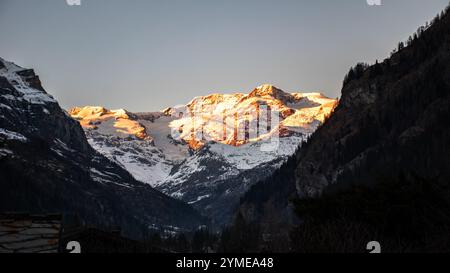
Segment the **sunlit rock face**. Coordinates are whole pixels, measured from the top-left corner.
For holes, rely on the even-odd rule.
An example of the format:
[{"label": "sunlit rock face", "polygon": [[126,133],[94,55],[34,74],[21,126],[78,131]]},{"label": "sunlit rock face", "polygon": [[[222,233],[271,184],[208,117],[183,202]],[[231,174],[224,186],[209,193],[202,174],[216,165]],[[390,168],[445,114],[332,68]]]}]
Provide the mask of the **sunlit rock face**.
[{"label": "sunlit rock face", "polygon": [[313,132],[319,123],[322,123],[335,107],[337,101],[326,97],[318,93],[287,93],[271,85],[263,85],[253,90],[250,94],[216,94],[195,98],[185,106],[167,109],[164,112],[176,118],[170,125],[174,132],[178,132],[177,137],[189,144],[191,148],[198,149],[208,142],[216,142],[229,145],[238,146],[267,139],[276,136],[287,137],[295,133],[309,134]]},{"label": "sunlit rock face", "polygon": [[103,126],[102,129],[106,129],[105,134],[115,135],[118,137],[125,137],[134,136],[143,140],[150,140],[151,138],[147,135],[145,127],[140,124],[136,120],[131,118],[129,113],[125,109],[113,110],[109,110],[103,107],[97,106],[87,106],[82,108],[76,107],[69,110],[69,114],[75,119],[79,120],[83,128],[90,130],[99,130],[99,125],[103,123],[107,123],[111,126]]},{"label": "sunlit rock face", "polygon": [[169,195],[187,202],[212,219],[219,225],[227,224],[240,198],[251,186],[278,169],[285,160],[294,153],[305,139],[330,115],[338,101],[328,98],[318,93],[287,93],[271,85],[263,85],[247,93],[219,94],[197,97],[185,105],[167,108],[159,112],[133,113],[123,110],[109,110],[102,107],[85,107],[72,109],[69,114],[81,123],[92,147],[129,171],[136,179],[149,184]]}]

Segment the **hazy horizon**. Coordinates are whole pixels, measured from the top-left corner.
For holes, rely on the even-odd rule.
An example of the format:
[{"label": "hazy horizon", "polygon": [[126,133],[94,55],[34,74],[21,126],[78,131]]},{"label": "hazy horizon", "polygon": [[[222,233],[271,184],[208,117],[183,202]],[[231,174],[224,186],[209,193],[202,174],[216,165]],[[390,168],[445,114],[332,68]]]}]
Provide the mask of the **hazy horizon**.
[{"label": "hazy horizon", "polygon": [[370,63],[387,58],[399,41],[405,40],[421,25],[430,20],[448,4],[448,0],[382,0],[383,6],[369,6],[365,0],[332,1],[328,0],[308,1],[231,0],[225,1],[187,0],[155,1],[133,0],[82,0],[81,7],[68,6],[65,0],[0,0],[0,31],[2,38],[0,45],[0,57],[27,68],[33,68],[40,77],[46,90],[56,98],[64,108],[88,105],[100,105],[109,108],[124,108],[131,111],[154,111],[190,101],[193,97],[213,93],[248,92],[260,84],[270,83],[288,92],[321,92],[332,98],[340,96],[342,81],[350,67],[361,61]]}]

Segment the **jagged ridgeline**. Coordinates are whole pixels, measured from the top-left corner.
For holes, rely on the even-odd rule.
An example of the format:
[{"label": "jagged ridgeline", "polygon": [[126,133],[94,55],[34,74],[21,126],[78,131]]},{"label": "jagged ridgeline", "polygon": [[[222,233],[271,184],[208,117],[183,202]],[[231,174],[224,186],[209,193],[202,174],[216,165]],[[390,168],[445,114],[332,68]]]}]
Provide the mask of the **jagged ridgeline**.
[{"label": "jagged ridgeline", "polygon": [[33,214],[46,214],[53,213],[67,215],[77,215],[84,224],[91,225],[108,230],[120,227],[126,236],[142,239],[149,233],[164,230],[172,232],[188,231],[208,223],[193,208],[182,202],[171,198],[136,180],[124,169],[91,148],[79,123],[62,110],[55,99],[45,92],[38,77],[33,70],[25,69],[0,58],[0,213],[9,212],[21,212]]},{"label": "jagged ridgeline", "polygon": [[[450,244],[448,232],[450,228],[450,122],[450,17],[448,8],[429,24],[419,30],[406,44],[402,43],[390,58],[371,66],[361,64],[351,70],[345,79],[340,102],[334,113],[312,136],[309,140],[283,168],[270,178],[255,185],[241,201],[238,226],[256,226],[259,233],[253,246],[258,250],[288,251],[364,251],[368,241],[378,240],[382,243],[384,251],[448,251]],[[292,217],[294,205],[297,217]],[[290,202],[294,197],[298,201]]]}]

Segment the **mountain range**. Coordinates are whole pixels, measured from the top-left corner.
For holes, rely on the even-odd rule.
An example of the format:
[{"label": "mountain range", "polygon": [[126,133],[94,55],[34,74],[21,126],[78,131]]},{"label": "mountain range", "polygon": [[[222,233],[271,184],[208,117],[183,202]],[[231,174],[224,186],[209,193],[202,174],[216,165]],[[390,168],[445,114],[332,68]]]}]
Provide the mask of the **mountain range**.
[{"label": "mountain range", "polygon": [[[323,121],[333,110],[337,101],[326,97],[319,93],[287,93],[271,85],[263,85],[256,88],[248,94],[216,94],[194,98],[189,104],[167,108],[159,112],[133,113],[122,109],[112,110],[97,106],[74,107],[68,113],[81,124],[85,130],[89,143],[99,152],[129,171],[136,179],[152,186],[164,193],[192,205],[219,226],[229,224],[241,196],[260,179],[273,173]],[[271,122],[263,121],[266,116],[272,116]]]},{"label": "mountain range", "polygon": [[279,168],[332,112],[337,102],[318,93],[287,93],[271,85],[261,85],[248,94],[216,94],[195,98],[187,104],[168,108],[158,112],[134,113],[121,109],[109,110],[103,107],[75,107],[67,112],[61,108],[56,100],[44,90],[38,77],[33,70],[21,68],[13,63],[0,59],[1,94],[0,99],[0,124],[2,187],[2,200],[0,211],[21,211],[29,213],[60,213],[78,216],[84,224],[98,226],[107,229],[122,228],[127,236],[141,239],[154,230],[172,233],[187,232],[202,226],[219,227],[230,224],[240,199],[250,187]]},{"label": "mountain range", "polygon": [[[85,225],[109,230],[120,227],[126,237],[145,240],[153,233],[181,235],[175,239],[182,251],[263,252],[367,252],[366,243],[375,240],[382,245],[383,252],[450,252],[450,125],[450,6],[430,23],[422,27],[405,43],[401,42],[391,56],[372,65],[359,63],[344,77],[341,100],[330,99],[319,93],[288,93],[268,83],[246,93],[214,94],[193,98],[190,102],[154,112],[131,112],[124,109],[113,110],[100,106],[83,106],[64,111],[55,99],[45,91],[38,76],[30,69],[25,69],[0,58],[0,212],[55,213],[77,218]],[[193,233],[192,247],[183,235]],[[162,249],[175,242],[170,238],[161,245]]]}]

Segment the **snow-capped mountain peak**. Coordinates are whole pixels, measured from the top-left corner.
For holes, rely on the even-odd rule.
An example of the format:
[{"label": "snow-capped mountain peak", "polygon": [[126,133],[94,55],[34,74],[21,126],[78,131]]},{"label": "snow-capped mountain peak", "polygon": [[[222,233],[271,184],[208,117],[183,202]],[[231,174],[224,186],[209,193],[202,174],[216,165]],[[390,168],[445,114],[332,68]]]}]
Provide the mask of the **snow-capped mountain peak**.
[{"label": "snow-capped mountain peak", "polygon": [[268,97],[274,99],[280,100],[286,103],[293,100],[293,98],[291,94],[285,92],[270,84],[264,84],[260,86],[259,86],[252,91],[248,96],[251,97],[257,97],[266,98]]},{"label": "snow-capped mountain peak", "polygon": [[[239,93],[235,94],[215,94],[196,98],[184,107],[174,108],[167,112],[176,119],[170,125],[174,132],[178,132],[178,138],[186,142],[194,149],[199,149],[209,142],[219,143],[237,146],[266,139],[280,133],[286,136],[294,132],[308,134],[315,130],[315,121],[323,122],[325,116],[329,114],[335,105],[336,101],[317,94],[287,93],[271,85],[264,85],[255,89],[248,95]],[[262,124],[271,123],[266,126]]]},{"label": "snow-capped mountain peak", "polygon": [[10,99],[22,99],[32,104],[37,104],[44,105],[48,103],[57,103],[55,99],[50,95],[45,92],[41,85],[39,78],[32,69],[26,69],[19,66],[11,62],[6,61],[0,57],[0,77],[5,77],[8,81],[20,94],[15,98],[10,97]]},{"label": "snow-capped mountain peak", "polygon": [[127,138],[131,136],[134,136],[140,139],[151,140],[146,131],[146,128],[130,116],[133,115],[124,109],[110,110],[100,106],[87,106],[85,107],[76,107],[69,110],[69,114],[74,118],[80,121],[80,123],[84,128],[102,131],[106,134],[113,135],[117,137]]}]

